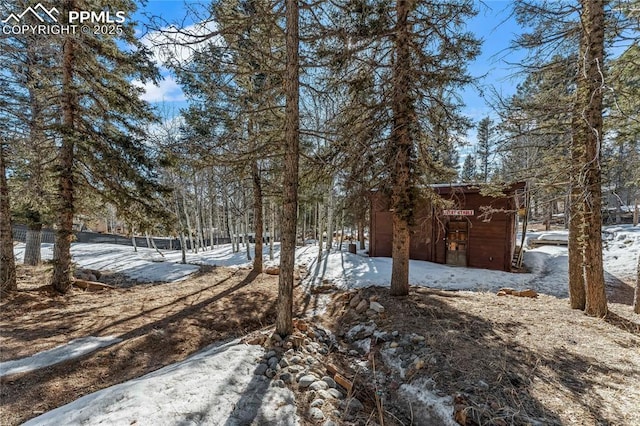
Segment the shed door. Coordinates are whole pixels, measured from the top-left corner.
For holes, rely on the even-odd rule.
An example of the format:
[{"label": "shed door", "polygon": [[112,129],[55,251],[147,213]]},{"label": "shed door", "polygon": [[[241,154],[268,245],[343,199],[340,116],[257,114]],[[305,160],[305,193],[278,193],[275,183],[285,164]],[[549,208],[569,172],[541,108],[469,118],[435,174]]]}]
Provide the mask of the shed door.
[{"label": "shed door", "polygon": [[464,220],[462,221],[449,221],[447,229],[447,241],[446,264],[460,266],[467,266],[468,233],[468,222]]}]

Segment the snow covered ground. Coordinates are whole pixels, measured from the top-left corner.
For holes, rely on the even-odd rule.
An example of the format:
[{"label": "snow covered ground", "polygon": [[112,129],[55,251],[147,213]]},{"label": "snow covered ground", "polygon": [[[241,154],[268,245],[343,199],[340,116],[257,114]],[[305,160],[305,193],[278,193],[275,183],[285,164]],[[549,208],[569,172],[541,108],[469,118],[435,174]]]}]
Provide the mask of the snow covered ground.
[{"label": "snow covered ground", "polygon": [[[412,260],[410,264],[410,284],[450,290],[496,291],[503,287],[512,287],[516,289],[531,288],[539,292],[559,297],[567,297],[567,248],[562,246],[541,246],[525,251],[524,264],[531,272],[518,274],[469,268],[463,268]],[[229,244],[208,251],[187,254],[187,264],[181,264],[181,253],[177,251],[163,251],[164,257],[153,249],[139,248],[135,253],[132,247],[112,244],[78,244],[72,244],[72,255],[79,268],[83,268],[123,273],[131,279],[143,282],[177,282],[185,279],[199,269],[198,265],[212,265],[232,267],[244,267],[251,264],[244,249],[234,254]],[[390,258],[371,258],[362,252],[354,255],[345,251],[334,250],[318,262],[318,248],[314,244],[298,248],[296,255],[297,264],[306,266],[309,272],[306,282],[307,286],[328,283],[342,289],[372,286],[387,286],[390,280],[392,262]],[[623,225],[605,228],[603,234],[605,238],[603,256],[607,277],[623,280],[632,280],[636,273],[637,258],[640,252],[640,226]],[[546,238],[556,241],[567,240],[566,230],[540,233],[527,233],[527,240]],[[52,244],[43,244],[42,259],[52,259]],[[274,261],[267,260],[265,264],[277,264],[279,260],[279,244],[274,244]],[[24,255],[24,243],[16,246],[16,258],[21,261]],[[264,257],[268,259],[268,246],[264,246]]]},{"label": "snow covered ground", "polygon": [[[264,348],[232,342],[221,346],[208,349],[183,361],[134,380],[99,391],[29,421],[27,425],[126,424],[153,425],[185,424],[238,425],[242,424],[279,425],[297,424],[293,396],[288,390],[270,387],[264,376],[252,374]],[[567,298],[567,248],[559,246],[543,246],[526,251],[524,261],[531,272],[519,274],[449,266],[420,261],[410,261],[410,284],[452,290],[495,291],[501,287],[532,288],[539,292]],[[245,250],[234,254],[228,245],[197,254],[188,254],[187,265],[180,264],[180,252],[164,252],[164,258],[153,250],[139,247],[137,253],[129,246],[72,244],[72,255],[75,262],[83,268],[120,272],[139,281],[181,281],[196,271],[201,264],[242,267],[249,264]],[[318,262],[318,246],[304,246],[296,251],[296,262],[307,267],[309,273],[305,280],[307,287],[327,282],[343,289],[364,287],[373,285],[388,286],[391,273],[391,258],[370,258],[363,253],[351,254],[345,251],[333,251]],[[636,273],[637,260],[640,253],[640,227],[626,226],[606,227],[604,234],[606,238],[603,256],[607,275],[623,280],[632,280]],[[43,258],[51,258],[51,245],[43,245]],[[19,260],[23,257],[24,245],[18,245],[15,250]],[[20,363],[20,368],[35,362],[37,355]],[[451,412],[447,401],[431,401]],[[556,232],[554,238],[566,238],[566,233]],[[266,264],[277,264],[278,245],[276,245],[276,258]],[[67,345],[66,354],[73,354],[73,346]],[[264,257],[268,260],[268,246]],[[538,238],[535,233],[527,238]],[[8,366],[4,365],[0,370],[5,371]]]},{"label": "snow covered ground", "polygon": [[289,389],[269,386],[269,380],[262,374],[254,374],[258,359],[263,355],[264,349],[260,346],[241,345],[236,340],[229,343],[207,349],[181,362],[171,365],[139,378],[95,392],[24,423],[24,425],[129,425],[152,426],[175,425],[262,425],[285,426],[298,424],[294,396]]}]

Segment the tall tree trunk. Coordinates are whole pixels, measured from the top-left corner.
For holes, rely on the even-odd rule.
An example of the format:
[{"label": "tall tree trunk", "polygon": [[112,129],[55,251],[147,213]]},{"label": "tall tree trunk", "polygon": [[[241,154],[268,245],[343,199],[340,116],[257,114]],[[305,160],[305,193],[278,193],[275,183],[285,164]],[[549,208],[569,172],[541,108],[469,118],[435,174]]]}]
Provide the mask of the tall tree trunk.
[{"label": "tall tree trunk", "polygon": [[329,196],[327,226],[327,241],[326,248],[329,253],[333,247],[333,243],[335,224],[335,200],[333,187],[333,183],[332,181],[329,190]]},{"label": "tall tree trunk", "polygon": [[633,310],[636,314],[640,314],[640,254],[638,258],[637,272],[636,285],[634,299]]},{"label": "tall tree trunk", "polygon": [[42,223],[30,223],[27,227],[24,261],[23,264],[34,266],[41,264],[41,252],[42,230]]},{"label": "tall tree trunk", "polygon": [[6,173],[5,157],[6,153],[5,143],[0,141],[0,296],[7,292],[17,290],[17,285],[15,261],[13,245],[12,228],[10,214],[10,203],[8,186],[5,171]]},{"label": "tall tree trunk", "polygon": [[133,225],[131,227],[131,235],[132,245],[134,249],[134,252],[137,252],[137,243],[135,235],[135,229]]},{"label": "tall tree trunk", "polygon": [[209,239],[209,247],[212,251],[214,244],[214,224],[213,220],[214,214],[214,207],[215,199],[210,199],[209,201],[208,218],[208,223],[209,231],[208,229]]},{"label": "tall tree trunk", "polygon": [[408,30],[408,13],[411,8],[408,0],[396,0],[396,8],[395,53],[393,68],[393,97],[392,101],[393,119],[393,127],[391,135],[392,183],[392,230],[393,234],[392,253],[392,270],[390,292],[391,296],[400,296],[407,295],[409,291],[409,252],[410,244],[409,221],[412,214],[413,200],[411,176],[411,164],[412,138],[410,132],[410,126],[412,118],[412,102],[410,98],[409,73],[407,69],[411,63]]},{"label": "tall tree trunk", "polygon": [[186,240],[184,236],[184,226],[181,217],[181,211],[177,193],[174,193],[175,212],[178,224],[178,235],[180,243],[181,257],[181,263],[186,265]]},{"label": "tall tree trunk", "polygon": [[343,249],[343,242],[345,231],[344,212],[343,208],[342,210],[341,208],[340,223],[340,232],[339,243],[338,247],[341,252]]},{"label": "tall tree trunk", "polygon": [[299,136],[299,43],[299,6],[297,0],[286,0],[286,53],[287,59],[286,66],[285,93],[286,97],[285,122],[284,169],[283,178],[283,208],[279,284],[277,306],[276,333],[283,337],[292,333],[294,265],[295,260],[298,190]]},{"label": "tall tree trunk", "polygon": [[583,163],[583,156],[581,147],[574,143],[572,146],[572,161],[573,169],[571,177],[571,190],[569,212],[568,265],[569,293],[569,301],[572,309],[584,310],[586,305],[586,293],[584,275],[584,240],[583,231],[584,215],[582,210],[583,206],[581,200],[583,195],[578,176],[581,172],[578,165]]},{"label": "tall tree trunk", "polygon": [[254,228],[255,234],[255,245],[253,266],[253,270],[258,273],[261,273],[263,268],[263,236],[264,232],[263,209],[263,199],[261,178],[260,171],[257,160],[253,160],[251,166],[253,189]]},{"label": "tall tree trunk", "polygon": [[585,312],[590,316],[604,317],[607,313],[607,305],[602,254],[602,236],[601,149],[602,142],[603,122],[602,114],[603,108],[604,68],[604,35],[605,17],[603,0],[581,0],[583,9],[581,15],[583,32],[581,42],[583,56],[579,58],[578,75],[576,94],[577,132],[574,136],[574,143],[584,144],[585,162],[583,166],[583,175],[579,177],[583,187],[582,210],[584,214],[584,252],[586,297]]},{"label": "tall tree trunk", "polygon": [[[62,97],[61,108],[63,133],[58,154],[58,170],[59,174],[58,181],[58,226],[55,243],[57,254],[54,264],[52,283],[54,289],[61,293],[66,293],[71,287],[71,261],[70,248],[73,236],[73,217],[75,212],[74,197],[74,176],[73,169],[74,163],[76,107],[74,80],[75,42],[74,37],[65,37],[62,54]],[[71,2],[65,2],[64,10],[73,10],[75,5]]]},{"label": "tall tree trunk", "polygon": [[186,199],[186,194],[183,194],[182,201],[182,205],[187,229],[187,233],[189,240],[190,244],[190,248],[193,253],[197,253],[197,248],[195,244],[193,233],[193,228],[192,230]]},{"label": "tall tree trunk", "polygon": [[307,221],[307,214],[305,206],[302,206],[302,234],[301,232],[302,238],[301,245],[304,247],[306,244]]},{"label": "tall tree trunk", "polygon": [[275,207],[271,201],[269,204],[270,213],[269,240],[269,256],[270,260],[274,260],[274,251],[275,229]]},{"label": "tall tree trunk", "polygon": [[325,219],[324,208],[322,204],[318,202],[318,261],[319,264],[322,258],[324,242],[323,235],[325,231]]},{"label": "tall tree trunk", "polygon": [[224,221],[228,237],[229,237],[230,242],[232,245],[232,252],[235,252],[235,247],[232,233],[231,228],[230,216],[228,198],[226,194],[227,193],[223,194],[224,200]]},{"label": "tall tree trunk", "polygon": [[244,204],[244,208],[245,212],[244,217],[244,235],[243,239],[245,243],[247,255],[247,260],[252,261],[250,246],[251,246],[250,242],[249,233],[249,209],[247,203],[246,196],[245,194]]},{"label": "tall tree trunk", "polygon": [[365,246],[364,225],[364,218],[362,218],[362,219],[358,221],[358,237],[360,246],[360,250],[364,250],[366,248]]}]

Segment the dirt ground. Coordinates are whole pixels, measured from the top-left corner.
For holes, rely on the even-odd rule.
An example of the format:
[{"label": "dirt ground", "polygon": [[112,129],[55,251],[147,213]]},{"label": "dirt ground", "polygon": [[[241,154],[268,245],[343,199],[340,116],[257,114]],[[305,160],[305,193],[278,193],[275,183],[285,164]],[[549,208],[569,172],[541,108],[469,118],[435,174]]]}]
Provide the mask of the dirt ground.
[{"label": "dirt ground", "polygon": [[[390,298],[386,289],[370,288],[361,291],[361,297],[377,299],[385,308],[384,315],[375,320],[378,331],[398,332],[402,335],[414,333],[425,337],[426,356],[424,365],[419,369],[409,369],[405,380],[387,380],[383,387],[394,389],[403,383],[433,383],[433,388],[443,395],[454,396],[466,418],[465,425],[598,425],[635,426],[640,424],[640,316],[633,314],[630,304],[609,303],[610,317],[605,319],[591,318],[578,311],[569,309],[567,300],[541,295],[536,299],[509,296],[499,297],[492,293],[453,292],[414,287],[407,298]],[[423,424],[414,418],[411,422],[411,408],[388,392],[387,410],[389,415],[384,425]],[[334,328],[341,334],[354,325],[366,322],[370,318],[336,306]],[[379,370],[389,374],[380,354],[385,344],[378,344],[372,349]],[[359,384],[367,389],[366,395],[373,396],[372,377]]]},{"label": "dirt ground", "polygon": [[[447,292],[414,287],[407,298],[390,298],[385,289],[373,288],[361,290],[365,297],[375,296],[387,311],[376,321],[379,329],[424,335],[435,360],[414,373],[410,380],[431,377],[435,388],[463,403],[469,424],[534,424],[534,419],[542,419],[542,424],[593,425],[640,425],[640,317],[632,313],[629,300],[610,304],[612,313],[608,319],[595,319],[569,309],[565,300],[541,295],[538,299],[499,297],[489,293]],[[216,267],[180,283],[144,285],[93,292],[76,289],[66,296],[57,295],[45,284],[48,267],[30,268],[19,266],[19,292],[0,300],[0,361],[22,358],[85,336],[117,336],[124,341],[79,358],[33,372],[13,375],[0,379],[0,424],[14,425],[100,389],[135,378],[185,358],[211,343],[238,337],[274,324],[278,277]],[[369,321],[341,304],[338,293],[324,316],[316,320],[331,327],[338,336],[354,324]],[[411,424],[410,411],[388,401],[389,424]],[[327,294],[306,295],[296,286],[296,305],[300,316]],[[360,398],[372,396],[370,380],[360,379]]]}]

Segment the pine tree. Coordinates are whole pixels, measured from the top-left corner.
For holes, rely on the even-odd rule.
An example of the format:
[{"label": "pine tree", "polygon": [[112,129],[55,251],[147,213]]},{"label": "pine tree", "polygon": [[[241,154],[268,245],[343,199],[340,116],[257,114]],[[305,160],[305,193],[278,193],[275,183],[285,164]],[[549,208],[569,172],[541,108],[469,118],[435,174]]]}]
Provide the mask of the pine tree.
[{"label": "pine tree", "polygon": [[[59,127],[60,144],[58,150],[58,215],[52,284],[57,291],[64,293],[71,287],[71,265],[70,246],[73,236],[73,220],[77,205],[78,185],[81,183],[96,190],[126,211],[127,206],[133,210],[138,206],[151,214],[151,202],[160,188],[154,184],[153,158],[143,145],[146,124],[155,118],[146,102],[140,100],[141,89],[130,83],[135,78],[143,82],[157,77],[157,70],[150,60],[150,55],[135,37],[133,22],[122,24],[122,35],[67,34],[60,36],[61,58],[59,71],[60,89],[57,94],[60,100],[61,120]],[[68,0],[63,3],[60,16],[65,17],[72,10],[92,10],[99,6],[108,9],[116,7],[121,11],[132,12],[135,5],[130,1],[102,3]],[[129,47],[126,51],[120,47],[119,42],[128,42]]]},{"label": "pine tree", "polygon": [[12,229],[11,225],[9,193],[7,184],[5,159],[8,152],[8,143],[3,134],[0,140],[0,295],[17,289],[16,271],[13,247]]},{"label": "pine tree", "polygon": [[[26,33],[9,37],[3,37],[0,41],[0,58],[6,66],[0,76],[0,96],[6,99],[6,107],[2,111],[7,127],[11,121],[12,141],[12,176],[8,183],[12,199],[12,214],[15,221],[27,225],[27,231],[24,263],[28,265],[36,265],[40,263],[41,257],[40,253],[41,231],[44,224],[50,225],[53,221],[52,197],[53,191],[53,171],[51,166],[55,158],[54,143],[51,128],[58,112],[56,105],[47,100],[54,82],[50,77],[50,70],[55,65],[57,52],[47,39],[37,34]],[[34,15],[27,14],[23,18],[27,24],[38,24]],[[19,0],[15,6],[26,8],[28,3]]]},{"label": "pine tree", "polygon": [[282,96],[282,43],[275,36],[279,31],[274,5],[271,1],[260,0],[222,1],[215,2],[212,8],[218,27],[215,33],[224,43],[210,43],[199,46],[187,64],[175,63],[174,68],[192,104],[184,114],[190,139],[197,140],[201,145],[199,149],[194,149],[192,154],[202,166],[232,166],[239,179],[248,178],[252,191],[253,228],[255,232],[254,271],[262,272],[263,231],[264,221],[262,216],[264,195],[263,184],[265,173],[273,161],[272,141],[279,136],[282,130],[282,114],[279,110]]},{"label": "pine tree", "polygon": [[582,28],[573,127],[573,148],[576,153],[575,157],[582,168],[572,191],[572,204],[578,206],[581,221],[579,225],[581,235],[585,237],[584,246],[585,312],[590,316],[604,317],[607,313],[607,306],[602,255],[602,239],[601,152],[603,129],[603,94],[605,85],[604,76],[604,57],[605,13],[603,0],[581,0],[581,18]]},{"label": "pine tree", "polygon": [[284,142],[285,153],[284,160],[283,185],[283,202],[281,252],[276,325],[276,333],[283,337],[291,334],[293,327],[292,319],[293,311],[293,290],[297,215],[298,201],[298,175],[300,130],[299,103],[299,9],[297,0],[286,0],[285,5],[286,27],[286,70],[285,84],[286,104]]},{"label": "pine tree", "polygon": [[633,309],[636,314],[640,314],[640,255],[638,259],[637,271],[636,286],[634,296]]},{"label": "pine tree", "polygon": [[477,136],[478,142],[477,153],[480,164],[480,172],[477,179],[482,182],[488,182],[489,180],[491,170],[489,165],[492,161],[494,140],[493,142],[493,132],[494,134],[493,121],[488,117],[481,119],[477,127]]},{"label": "pine tree", "polygon": [[[477,54],[478,42],[463,29],[465,19],[475,13],[472,2],[446,2],[425,4],[410,0],[399,0],[392,4],[355,0],[335,12],[336,34],[324,47],[324,52],[334,51],[331,65],[349,75],[355,70],[376,75],[373,108],[372,116],[377,118],[382,143],[381,152],[380,190],[390,195],[393,227],[391,294],[402,295],[408,292],[409,230],[418,194],[440,175],[433,153],[444,151],[440,137],[447,138],[446,134],[436,129],[459,128],[458,105],[451,94],[454,86],[464,85],[470,81],[465,71],[465,63]],[[368,150],[365,155],[377,154]],[[366,63],[370,69],[359,66]],[[431,31],[438,27],[443,31]]]},{"label": "pine tree", "polygon": [[477,174],[476,167],[476,161],[474,155],[470,152],[466,157],[462,167],[461,175],[460,177],[462,182],[468,183],[475,182]]}]

